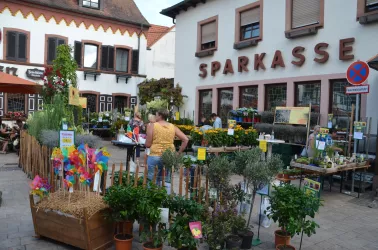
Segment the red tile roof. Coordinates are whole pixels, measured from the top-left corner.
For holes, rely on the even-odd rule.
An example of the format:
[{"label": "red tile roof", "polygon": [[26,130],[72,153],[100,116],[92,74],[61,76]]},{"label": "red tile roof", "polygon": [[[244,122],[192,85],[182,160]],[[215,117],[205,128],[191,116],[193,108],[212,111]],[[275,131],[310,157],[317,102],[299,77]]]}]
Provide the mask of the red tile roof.
[{"label": "red tile roof", "polygon": [[97,17],[107,19],[138,25],[143,25],[148,27],[149,25],[148,21],[144,17],[135,3],[134,0],[103,0],[99,1],[102,5],[99,10],[80,6],[78,0],[20,0],[24,2],[32,3],[57,9],[71,11],[76,13],[88,15]]},{"label": "red tile roof", "polygon": [[166,34],[172,30],[175,26],[170,27],[157,25],[151,24],[151,26],[149,29],[147,37],[147,47],[151,47],[153,45],[159,40]]}]

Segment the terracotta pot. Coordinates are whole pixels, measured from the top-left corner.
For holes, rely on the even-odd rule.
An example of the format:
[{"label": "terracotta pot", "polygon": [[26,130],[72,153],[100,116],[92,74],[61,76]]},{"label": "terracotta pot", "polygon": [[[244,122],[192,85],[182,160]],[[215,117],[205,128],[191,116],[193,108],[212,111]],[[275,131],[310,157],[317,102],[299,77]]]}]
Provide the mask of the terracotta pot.
[{"label": "terracotta pot", "polygon": [[132,246],[133,236],[129,234],[118,234],[114,236],[115,245],[115,249],[118,250],[132,250]]},{"label": "terracotta pot", "polygon": [[289,234],[289,236],[285,236],[282,230],[276,230],[275,233],[275,246],[277,247],[279,245],[286,245],[284,244],[288,245],[290,244],[290,240],[291,238]]},{"label": "terracotta pot", "polygon": [[276,250],[295,250],[297,249],[293,246],[289,245],[284,246],[286,245],[278,245],[277,247],[276,245]]},{"label": "terracotta pot", "polygon": [[[143,244],[143,249],[146,250],[161,250],[163,249],[163,245],[158,248],[150,247],[153,245],[152,242],[147,242]],[[146,246],[147,244],[147,248]]]}]

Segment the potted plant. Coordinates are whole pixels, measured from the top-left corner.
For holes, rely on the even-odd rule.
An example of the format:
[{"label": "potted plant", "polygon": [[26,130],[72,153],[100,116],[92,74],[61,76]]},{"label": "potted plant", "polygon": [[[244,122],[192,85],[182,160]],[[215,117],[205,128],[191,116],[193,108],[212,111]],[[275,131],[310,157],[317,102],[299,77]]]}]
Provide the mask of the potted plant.
[{"label": "potted plant", "polygon": [[153,228],[151,231],[143,233],[141,239],[146,242],[144,243],[143,244],[143,249],[146,250],[162,250],[163,248],[163,244],[165,240],[167,235],[167,231],[162,223],[157,224],[157,229]]},{"label": "potted plant", "polygon": [[319,209],[323,202],[317,197],[289,184],[286,184],[282,186],[274,186],[274,193],[271,197],[270,201],[270,205],[265,213],[269,213],[269,217],[273,219],[274,222],[278,222],[278,226],[282,229],[275,231],[275,244],[278,250],[287,250],[296,249],[292,246],[290,246],[290,238],[297,234],[304,233],[309,237],[316,232],[316,228],[319,227],[317,223],[307,217],[314,218]]},{"label": "potted plant", "polygon": [[123,250],[132,249],[132,244],[133,238],[132,231],[132,227],[135,220],[138,219],[138,214],[135,205],[138,200],[138,196],[137,189],[129,185],[128,186],[114,185],[107,190],[105,197],[104,195],[104,200],[109,207],[109,212],[104,216],[107,218],[117,223],[118,227],[116,231],[117,233],[114,237],[115,245],[117,250]]}]

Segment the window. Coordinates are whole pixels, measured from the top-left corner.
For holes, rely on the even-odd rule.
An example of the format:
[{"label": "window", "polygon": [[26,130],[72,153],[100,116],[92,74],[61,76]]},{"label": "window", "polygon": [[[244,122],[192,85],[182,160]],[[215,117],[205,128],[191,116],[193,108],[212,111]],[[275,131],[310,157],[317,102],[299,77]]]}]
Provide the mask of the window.
[{"label": "window", "polygon": [[27,62],[28,56],[28,35],[25,31],[25,33],[11,30],[6,32],[7,39],[6,44],[7,42],[6,51],[6,59],[12,61],[14,61]]},{"label": "window", "polygon": [[82,94],[82,97],[86,97],[87,99],[87,108],[90,113],[97,112],[97,95],[93,94]]},{"label": "window", "polygon": [[292,17],[292,29],[300,28],[306,26],[312,25],[321,23],[320,22],[320,0],[293,0]]},{"label": "window", "polygon": [[315,112],[320,112],[321,87],[321,83],[319,82],[308,82],[304,83],[297,83],[295,87],[296,87],[295,92],[295,106],[298,107],[308,107],[310,103]]},{"label": "window", "polygon": [[124,96],[115,96],[114,103],[114,109],[117,109],[118,112],[123,113],[126,107],[127,109],[128,105],[128,97]]},{"label": "window", "polygon": [[47,42],[47,59],[46,63],[49,65],[51,65],[56,58],[57,54],[57,48],[59,45],[66,44],[66,40],[62,38],[54,37],[48,37]]},{"label": "window", "polygon": [[101,48],[102,53],[101,60],[101,69],[104,70],[109,71],[113,71],[114,69],[114,47],[110,46],[102,46]]},{"label": "window", "polygon": [[345,87],[350,85],[349,84],[346,79],[342,79],[340,80],[335,80],[331,81],[331,105],[330,112],[334,114],[334,116],[349,116],[349,115],[352,111],[352,104],[356,104],[356,95],[346,95],[345,92]]},{"label": "window", "polygon": [[233,88],[228,88],[226,89],[219,89],[218,92],[218,114],[222,121],[222,123],[223,125],[227,124],[228,113],[233,109]]},{"label": "window", "polygon": [[84,47],[84,68],[86,68],[97,69],[98,55],[98,47],[97,45],[89,44],[85,44]]},{"label": "window", "polygon": [[83,6],[86,7],[90,8],[99,9],[100,5],[99,0],[83,0]]},{"label": "window", "polygon": [[210,117],[212,113],[212,90],[203,90],[199,91],[199,117],[198,121],[200,121],[202,117],[206,117],[204,118],[210,119]]},{"label": "window", "polygon": [[116,51],[116,71],[121,72],[128,72],[129,64],[129,50],[127,49],[117,48]]},{"label": "window", "polygon": [[23,94],[8,93],[7,96],[8,113],[9,112],[25,112],[25,95]]},{"label": "window", "polygon": [[240,100],[239,106],[241,107],[252,108],[257,109],[258,105],[258,87],[256,86],[250,86],[248,87],[241,87],[240,90],[240,96],[239,100]]},{"label": "window", "polygon": [[240,39],[241,41],[259,37],[260,35],[260,8],[258,7],[240,13]]},{"label": "window", "polygon": [[366,0],[366,12],[378,11],[376,10],[378,10],[378,1],[376,0]]},{"label": "window", "polygon": [[267,111],[271,111],[275,110],[276,107],[281,106],[286,106],[287,94],[287,88],[286,84],[278,85],[266,85],[266,101],[265,108]]},{"label": "window", "polygon": [[202,25],[201,28],[201,50],[205,50],[215,48],[216,46],[216,23],[214,20],[213,22],[206,24]]}]

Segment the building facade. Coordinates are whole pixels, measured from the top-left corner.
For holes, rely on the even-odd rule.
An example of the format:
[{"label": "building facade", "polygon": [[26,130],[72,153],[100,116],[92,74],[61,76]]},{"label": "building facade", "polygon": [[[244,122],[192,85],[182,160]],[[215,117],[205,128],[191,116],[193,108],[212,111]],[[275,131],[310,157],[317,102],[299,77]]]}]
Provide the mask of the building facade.
[{"label": "building facade", "polygon": [[[20,1],[8,0],[0,0],[0,69],[7,72],[32,81],[39,81],[45,66],[51,65],[56,56],[56,46],[63,44],[67,44],[73,47],[73,55],[79,66],[77,73],[78,79],[78,85],[81,95],[88,98],[87,106],[90,112],[99,112],[110,111],[115,108],[119,110],[135,105],[137,101],[137,84],[145,80],[146,74],[147,33],[150,25],[140,12],[133,0],[118,1],[114,0],[82,0],[78,1],[62,0],[58,1],[48,0],[25,0]],[[23,111],[27,113],[31,113],[42,108],[42,99],[38,96],[0,93],[0,117],[10,111]]]},{"label": "building facade", "polygon": [[[377,47],[374,41],[378,41],[378,1],[370,0],[245,0],[209,0],[205,1],[193,0],[181,2],[160,12],[164,15],[174,18],[176,23],[176,53],[175,82],[182,86],[184,94],[189,95],[184,110],[195,109],[196,119],[202,116],[209,117],[211,113],[219,113],[225,120],[229,110],[241,107],[252,107],[260,111],[271,110],[278,106],[308,106],[311,102],[314,112],[320,112],[320,124],[326,127],[328,114],[332,113],[337,116],[345,116],[351,112],[352,104],[356,104],[356,95],[345,95],[345,87],[349,85],[346,79],[346,71],[351,63],[358,60],[365,61],[377,54]],[[372,131],[376,132],[376,122],[378,114],[375,110],[378,103],[378,72],[370,69],[370,75],[366,83],[370,85],[370,94],[361,96],[361,118],[373,117]]]},{"label": "building facade", "polygon": [[154,79],[167,78],[174,78],[175,62],[175,26],[170,27],[155,25],[151,24],[147,37],[147,46],[146,71],[147,76],[149,79],[154,78]]}]

